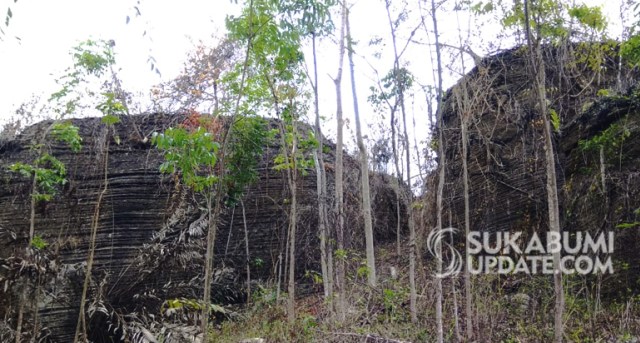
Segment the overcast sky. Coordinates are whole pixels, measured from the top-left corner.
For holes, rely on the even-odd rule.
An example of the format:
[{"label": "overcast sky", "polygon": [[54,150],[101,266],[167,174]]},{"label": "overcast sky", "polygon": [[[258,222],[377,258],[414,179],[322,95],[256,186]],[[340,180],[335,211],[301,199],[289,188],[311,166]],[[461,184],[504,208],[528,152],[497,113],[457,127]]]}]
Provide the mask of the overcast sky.
[{"label": "overcast sky", "polygon": [[[228,0],[142,1],[140,8],[142,15],[136,18],[133,6],[137,3],[132,0],[100,1],[96,0],[20,0],[16,3],[11,0],[0,0],[0,14],[6,8],[11,7],[13,16],[0,47],[0,123],[13,115],[17,106],[31,98],[33,94],[47,97],[59,88],[55,81],[72,62],[69,51],[80,42],[89,38],[94,39],[114,40],[119,72],[126,90],[136,92],[147,92],[153,85],[176,76],[181,69],[186,55],[198,41],[213,42],[212,35],[221,36],[224,32],[224,20],[227,15],[239,12],[240,6]],[[389,36],[383,1],[361,0],[354,5],[352,13],[352,29],[354,38],[358,41],[357,72],[359,94],[365,128],[370,124],[375,124],[379,119],[372,116],[366,101],[370,86],[376,81],[370,65],[375,65],[383,75],[392,67],[391,52],[389,45],[368,49],[367,42],[374,36]],[[337,66],[337,46],[328,38],[318,48],[323,115],[330,120],[335,112],[335,93],[330,75],[335,75]],[[431,70],[428,66],[427,46],[412,46],[406,56],[416,57],[420,61],[413,72],[423,77],[430,77]],[[352,115],[350,84],[346,62],[343,78],[344,104],[347,119]],[[162,77],[150,71],[147,59],[149,55],[155,58]],[[374,50],[381,50],[384,54],[380,60],[368,56]],[[416,26],[418,16],[416,12],[408,26]],[[353,119],[347,123],[347,134],[353,131]],[[418,118],[418,125],[426,125],[426,118]],[[334,125],[328,125],[327,133],[331,136]],[[126,16],[131,16],[131,21],[126,25]]]},{"label": "overcast sky", "polygon": [[[186,53],[193,48],[193,41],[207,38],[223,29],[225,16],[232,11],[231,1],[204,1],[192,0],[170,1],[145,1],[141,5],[142,17],[136,17],[132,6],[136,1],[119,0],[111,1],[83,0],[21,0],[14,4],[12,0],[4,0],[0,5],[2,13],[10,5],[14,15],[6,32],[5,41],[0,43],[0,95],[0,116],[5,117],[12,108],[26,100],[34,93],[44,92],[48,94],[56,89],[54,79],[72,64],[69,51],[81,41],[91,39],[115,40],[118,65],[121,70],[119,74],[128,89],[147,91],[150,86],[159,82],[160,78],[149,70],[147,59],[150,54],[155,57],[164,79],[175,76],[181,68]],[[127,15],[132,17],[131,23],[126,24]],[[143,37],[145,29],[148,33]]]},{"label": "overcast sky", "polygon": [[[59,88],[54,81],[73,63],[68,52],[81,41],[88,39],[114,40],[120,78],[126,90],[134,92],[148,92],[151,86],[175,77],[182,68],[185,57],[198,41],[213,42],[212,35],[221,36],[224,32],[224,20],[227,15],[239,12],[240,6],[229,0],[142,1],[140,5],[141,16],[137,17],[134,7],[136,0],[18,0],[0,0],[0,20],[4,20],[4,11],[10,7],[14,15],[0,45],[0,125],[12,116],[17,106],[31,98],[33,94],[47,97]],[[375,84],[376,75],[373,71],[374,66],[383,75],[392,68],[392,50],[388,43],[370,48],[367,44],[372,37],[383,37],[388,42],[389,32],[383,0],[355,0],[352,10],[352,34],[357,42],[357,83],[364,128],[380,125],[381,117],[375,114],[366,102],[370,86]],[[481,55],[492,51],[480,48],[497,42],[497,23],[468,23],[468,18],[456,12],[440,13],[439,24],[443,40],[458,46],[458,26],[464,31],[467,24],[472,26],[471,33],[476,34],[471,43],[478,48]],[[335,111],[335,92],[330,76],[335,74],[337,66],[337,46],[328,38],[319,46],[321,111],[328,120],[325,131],[332,138],[336,124],[331,122]],[[433,84],[430,47],[424,44],[412,44],[404,56],[410,70],[421,84]],[[424,107],[424,95],[418,92],[414,101],[410,101],[410,116],[415,115],[417,141],[427,139],[428,121]],[[418,23],[419,15],[416,0],[409,0],[414,7],[399,39],[401,46]],[[345,68],[343,88],[345,114],[348,119],[353,116],[349,76],[345,57]],[[588,0],[589,5],[604,5],[611,24],[615,27],[619,4],[604,0]],[[150,55],[155,58],[162,77],[150,71],[147,59]],[[353,148],[353,119],[347,125],[347,143]],[[424,43],[429,43],[421,28],[414,38]],[[451,86],[458,76],[454,73],[447,77],[445,86]],[[382,59],[373,58],[374,51],[382,52]],[[509,42],[503,42],[501,48],[509,48]],[[614,35],[620,30],[615,28],[611,31]],[[452,58],[448,52],[443,58]],[[126,24],[127,16],[132,20]]]}]

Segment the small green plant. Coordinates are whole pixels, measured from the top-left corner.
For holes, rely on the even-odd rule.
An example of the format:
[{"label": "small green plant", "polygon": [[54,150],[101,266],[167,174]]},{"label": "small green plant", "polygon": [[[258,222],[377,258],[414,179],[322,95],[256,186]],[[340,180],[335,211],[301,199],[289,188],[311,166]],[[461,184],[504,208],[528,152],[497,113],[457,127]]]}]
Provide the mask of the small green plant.
[{"label": "small green plant", "polygon": [[[161,312],[166,315],[169,315],[179,311],[201,311],[203,307],[202,303],[197,300],[193,299],[181,298],[171,299],[167,300],[162,304],[161,308]],[[210,312],[216,314],[225,315],[229,314],[227,310],[221,306],[214,304],[210,304]]]},{"label": "small green plant", "polygon": [[266,146],[273,140],[274,132],[267,130],[267,124],[265,120],[259,117],[244,117],[232,123],[227,161],[227,167],[229,171],[226,175],[224,181],[227,189],[228,201],[227,205],[231,206],[237,204],[244,191],[245,187],[258,179],[257,168],[258,161],[262,158],[264,146]]},{"label": "small green plant", "polygon": [[67,182],[66,177],[66,169],[64,164],[56,158],[46,152],[35,161],[33,165],[20,162],[15,163],[10,166],[10,170],[18,173],[28,178],[35,178],[33,193],[30,195],[37,201],[50,201],[57,192],[57,186],[63,185]]},{"label": "small green plant", "polygon": [[398,318],[398,310],[401,306],[404,296],[403,292],[398,291],[393,289],[385,288],[383,291],[383,298],[382,298],[386,316],[387,321],[392,322],[396,321]]},{"label": "small green plant", "polygon": [[599,32],[605,30],[607,26],[607,22],[605,17],[602,12],[602,7],[591,7],[583,4],[568,8],[568,12],[571,17],[576,19],[583,25]]},{"label": "small green plant", "polygon": [[[49,201],[54,197],[57,192],[57,187],[67,183],[66,174],[66,167],[60,160],[46,152],[41,152],[40,156],[31,164],[19,162],[10,165],[9,169],[22,175],[28,178],[35,178],[31,196],[37,201]],[[68,122],[66,123],[53,123],[51,130],[54,139],[66,143],[73,152],[80,152],[82,145],[82,139],[79,134],[79,128]],[[33,146],[34,150],[42,151],[45,147],[42,145]]]},{"label": "small green plant", "polygon": [[319,285],[317,284],[322,284],[323,280],[322,275],[316,271],[308,270],[305,273],[305,277],[308,278],[310,278],[313,282],[314,284]]},{"label": "small green plant", "polygon": [[277,293],[275,289],[269,287],[265,287],[258,283],[257,289],[252,294],[252,303],[258,305],[272,305],[276,303],[277,297]]},{"label": "small green plant", "polygon": [[346,250],[342,249],[336,249],[335,251],[335,255],[336,259],[341,260],[346,260],[348,255]]},{"label": "small green plant", "polygon": [[53,124],[52,129],[52,133],[55,138],[59,141],[67,143],[70,148],[74,152],[80,152],[82,145],[82,139],[79,134],[79,128],[75,126],[70,122],[65,122],[63,123],[57,123]]},{"label": "small green plant", "polygon": [[35,235],[31,241],[31,246],[36,249],[39,250],[41,250],[45,248],[49,245],[40,235]]},{"label": "small green plant", "polygon": [[264,266],[264,260],[258,257],[257,257],[253,259],[251,264],[255,267],[258,268],[260,268]]},{"label": "small green plant", "polygon": [[360,278],[367,278],[370,272],[369,268],[365,265],[361,265],[357,270],[357,276]]},{"label": "small green plant", "polygon": [[561,126],[560,118],[558,114],[554,109],[550,108],[549,110],[551,119],[551,123],[553,127],[555,132],[560,132],[560,124]]},{"label": "small green plant", "polygon": [[582,151],[589,152],[599,151],[602,147],[605,151],[605,154],[609,156],[623,145],[627,138],[631,137],[631,131],[626,125],[618,123],[617,123],[611,125],[599,134],[587,140],[579,140],[579,146]]},{"label": "small green plant", "polygon": [[309,338],[312,337],[313,333],[313,329],[315,329],[318,325],[316,317],[306,314],[301,319],[302,331],[304,336]]},{"label": "small green plant", "polygon": [[120,122],[120,118],[116,116],[111,114],[108,114],[101,118],[101,122],[106,125],[114,125]]},{"label": "small green plant", "polygon": [[98,104],[96,108],[105,115],[111,118],[102,121],[108,125],[112,125],[119,122],[113,118],[116,116],[126,114],[126,108],[123,103],[116,99],[115,93],[111,92],[106,92],[101,94],[104,96],[104,101]]}]

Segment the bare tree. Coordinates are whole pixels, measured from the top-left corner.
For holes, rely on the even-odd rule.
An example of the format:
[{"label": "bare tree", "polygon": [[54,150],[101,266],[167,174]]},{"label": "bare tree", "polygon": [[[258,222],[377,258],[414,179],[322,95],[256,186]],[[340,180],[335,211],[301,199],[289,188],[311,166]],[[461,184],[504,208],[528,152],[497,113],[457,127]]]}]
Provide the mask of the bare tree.
[{"label": "bare tree", "polygon": [[[320,119],[318,85],[318,75],[316,45],[316,35],[314,31],[312,35],[313,73],[313,80],[311,83],[314,95],[315,129],[315,134],[318,141],[318,146],[314,154],[314,159],[316,167],[317,200],[318,204],[318,226],[320,238],[321,260],[321,266],[323,281],[325,299],[331,299],[333,292],[333,272],[332,253],[331,244],[327,245],[328,233],[327,196],[327,184],[323,149],[324,145]],[[332,307],[329,301],[328,306]]]},{"label": "bare tree", "polygon": [[364,220],[364,224],[366,247],[366,253],[368,273],[368,282],[371,287],[375,287],[376,283],[376,272],[372,222],[371,201],[369,179],[369,168],[367,151],[362,138],[359,108],[358,103],[358,99],[356,91],[355,68],[353,58],[353,52],[352,39],[350,27],[349,14],[347,10],[346,21],[346,25],[347,31],[346,35],[348,56],[350,69],[350,73],[356,128],[356,133],[357,143],[359,150],[361,177],[361,183],[362,207]]},{"label": "bare tree", "polygon": [[337,249],[340,254],[337,258],[336,269],[336,291],[338,310],[338,314],[342,320],[345,316],[345,284],[344,237],[344,227],[343,160],[343,128],[344,124],[342,102],[342,90],[341,86],[345,49],[345,31],[347,11],[346,2],[342,1],[341,19],[342,23],[340,31],[339,42],[339,61],[338,70],[334,81],[336,92],[336,113],[337,127],[335,169],[335,205],[334,209],[336,217],[336,233]]},{"label": "bare tree", "polygon": [[[549,227],[550,231],[559,234],[561,234],[557,180],[555,166],[555,155],[552,138],[551,124],[549,118],[549,113],[547,105],[545,64],[543,59],[540,38],[540,32],[537,32],[537,38],[532,37],[529,13],[529,0],[524,0],[524,6],[525,26],[530,59],[536,92],[538,110],[544,123],[544,141],[546,168],[546,183]],[[554,288],[555,303],[554,324],[554,342],[559,343],[563,342],[563,330],[564,294],[562,279],[562,274],[560,270],[560,251],[553,252]],[[539,31],[540,25],[534,25]]]},{"label": "bare tree", "polygon": [[393,21],[391,17],[391,0],[385,0],[386,11],[391,33],[394,56],[393,81],[396,88],[398,104],[399,104],[402,117],[403,127],[403,140],[405,156],[406,180],[410,190],[407,197],[406,206],[410,234],[409,241],[409,272],[410,294],[410,313],[412,322],[417,324],[417,311],[416,304],[417,300],[416,283],[415,279],[416,273],[416,243],[415,222],[413,207],[413,193],[411,189],[411,166],[409,136],[407,126],[406,106],[404,97],[406,88],[411,85],[411,77],[406,69],[400,67],[400,63],[401,53],[398,49],[396,29],[400,19]]},{"label": "bare tree", "polygon": [[[435,43],[435,47],[437,62],[437,84],[436,95],[438,104],[436,110],[436,118],[438,130],[438,153],[439,163],[438,182],[436,199],[437,223],[436,230],[442,230],[443,202],[443,193],[445,178],[445,168],[446,162],[444,150],[444,125],[442,115],[442,102],[443,98],[442,83],[442,78],[443,72],[441,54],[441,47],[439,43],[439,35],[437,17],[437,10],[435,0],[431,0],[431,13],[433,24]],[[442,279],[438,277],[436,280],[436,328],[437,342],[443,343],[443,324],[442,301],[443,296]],[[436,258],[437,264],[436,268],[439,272],[442,271],[442,261]],[[441,242],[437,241],[436,252],[440,255],[442,249]]]}]

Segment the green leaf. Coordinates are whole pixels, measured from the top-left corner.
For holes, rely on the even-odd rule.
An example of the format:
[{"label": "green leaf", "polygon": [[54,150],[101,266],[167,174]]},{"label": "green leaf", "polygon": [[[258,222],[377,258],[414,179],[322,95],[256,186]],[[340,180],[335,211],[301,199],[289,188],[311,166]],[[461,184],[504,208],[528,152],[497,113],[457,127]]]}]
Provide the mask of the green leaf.
[{"label": "green leaf", "polygon": [[560,132],[560,118],[558,114],[554,109],[550,108],[549,110],[551,119],[551,123],[555,131],[556,132]]},{"label": "green leaf", "polygon": [[640,222],[634,222],[632,223],[623,223],[616,225],[616,228],[619,229],[625,229],[634,228],[640,226]]},{"label": "green leaf", "polygon": [[583,4],[569,8],[568,12],[570,16],[576,19],[583,25],[597,31],[604,31],[607,26],[607,22],[605,16],[604,16],[600,7],[591,7]]},{"label": "green leaf", "polygon": [[159,168],[161,172],[166,173],[180,172],[182,179],[186,185],[198,192],[202,191],[219,181],[217,176],[213,175],[214,167],[217,161],[217,152],[219,148],[219,144],[213,141],[212,135],[207,132],[204,128],[200,127],[197,130],[190,132],[183,128],[169,128],[163,133],[154,133],[152,137],[152,143],[159,149],[164,151],[165,162],[161,164]]},{"label": "green leaf", "polygon": [[626,61],[629,65],[634,66],[640,65],[640,35],[635,35],[631,37],[626,41],[622,43],[620,50],[620,54]]},{"label": "green leaf", "polygon": [[116,124],[120,122],[120,118],[116,116],[111,114],[108,114],[101,118],[101,122],[106,125],[110,126]]},{"label": "green leaf", "polygon": [[347,256],[347,254],[346,250],[342,249],[336,249],[335,254],[336,258],[340,260],[346,260]]},{"label": "green leaf", "polygon": [[67,143],[73,152],[79,152],[82,147],[82,139],[79,134],[79,128],[75,126],[69,122],[63,123],[57,123],[53,125],[52,129],[52,133],[57,140]]},{"label": "green leaf", "polygon": [[31,246],[36,249],[39,250],[41,250],[45,248],[49,245],[40,235],[34,235],[33,239],[31,241]]}]

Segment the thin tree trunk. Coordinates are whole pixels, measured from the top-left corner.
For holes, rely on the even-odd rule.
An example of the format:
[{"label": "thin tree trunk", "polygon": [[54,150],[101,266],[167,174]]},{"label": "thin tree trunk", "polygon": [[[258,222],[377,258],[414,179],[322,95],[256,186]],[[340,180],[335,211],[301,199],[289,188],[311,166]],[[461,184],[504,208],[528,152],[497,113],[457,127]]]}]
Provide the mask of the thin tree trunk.
[{"label": "thin tree trunk", "polygon": [[369,170],[367,152],[362,136],[359,110],[354,69],[352,38],[350,29],[349,12],[347,11],[346,21],[347,37],[346,35],[347,45],[347,49],[350,69],[351,87],[353,100],[355,119],[357,144],[359,148],[360,165],[361,173],[361,189],[364,225],[366,248],[366,255],[368,271],[368,283],[371,287],[375,287],[377,278],[376,274],[375,257],[373,236],[372,217],[369,178]]},{"label": "thin tree trunk", "polygon": [[[443,193],[445,178],[445,162],[446,164],[444,149],[444,132],[442,114],[442,74],[441,49],[439,43],[439,36],[435,0],[431,0],[431,11],[434,28],[435,42],[437,61],[437,81],[438,85],[436,93],[438,104],[436,112],[438,131],[438,147],[439,167],[437,193],[436,197],[437,211],[437,225],[436,229],[440,231],[444,228],[442,227],[443,205]],[[442,279],[438,277],[436,281],[436,334],[438,343],[443,343],[443,324],[442,301],[443,296]],[[436,268],[438,272],[442,272],[442,261],[436,258],[437,264]],[[439,241],[436,244],[436,253],[441,256],[442,247]]]},{"label": "thin tree trunk", "polygon": [[[463,177],[464,200],[465,240],[465,247],[469,247],[468,239],[470,232],[470,215],[469,192],[468,161],[468,143],[467,122],[467,118],[463,115],[461,123],[462,147]],[[473,337],[472,308],[471,274],[468,267],[464,267],[464,281],[465,303],[465,322],[467,341],[472,341]],[[469,249],[465,249],[465,261],[462,266],[467,266],[471,257]]]},{"label": "thin tree trunk", "polygon": [[247,281],[246,279],[247,295],[247,303],[251,303],[251,289],[250,266],[250,258],[249,241],[249,237],[247,224],[245,208],[243,200],[241,198],[240,202],[242,210],[243,221],[245,238],[245,242],[246,264],[246,275]]},{"label": "thin tree trunk", "polygon": [[410,234],[409,241],[409,258],[410,266],[409,270],[410,292],[410,311],[412,323],[417,323],[417,310],[416,306],[417,300],[416,283],[415,279],[416,271],[416,241],[415,222],[413,204],[413,191],[411,187],[410,150],[406,119],[406,113],[404,99],[404,93],[402,84],[397,86],[400,88],[400,101],[403,124],[405,151],[407,183],[409,190],[406,209],[409,220],[408,221]]},{"label": "thin tree trunk", "polygon": [[[209,313],[211,305],[211,300],[210,296],[213,268],[214,247],[215,243],[217,227],[217,219],[221,211],[223,190],[223,182],[218,182],[215,193],[215,203],[213,213],[209,218],[209,225],[207,237],[207,253],[205,259],[205,275],[202,316],[201,330],[203,335],[202,342],[207,342]],[[223,142],[221,149],[221,157],[219,162],[221,174],[218,178],[223,179],[226,172],[225,168],[227,155],[226,150],[229,145],[234,120],[238,116],[240,108],[240,101],[244,94],[244,86],[247,75],[249,60],[249,55],[252,44],[252,34],[247,39],[247,45],[240,84],[240,89],[236,101],[233,113],[230,120],[230,124],[224,135]],[[253,12],[253,0],[249,1],[249,32],[251,32],[251,27]]]},{"label": "thin tree trunk", "polygon": [[224,256],[226,257],[228,253],[228,250],[230,243],[232,235],[232,231],[235,214],[235,206],[232,210],[229,226],[229,232],[225,248]]},{"label": "thin tree trunk", "polygon": [[289,270],[288,291],[289,295],[288,302],[288,320],[292,323],[295,319],[295,252],[297,220],[297,165],[296,161],[297,151],[297,141],[296,122],[294,118],[292,123],[293,131],[292,153],[291,158],[293,166],[290,172],[291,207],[290,214],[290,233],[289,237],[290,241],[289,256]]},{"label": "thin tree trunk", "polygon": [[[406,109],[404,96],[405,80],[400,77],[401,70],[400,67],[400,55],[397,48],[396,29],[391,17],[390,0],[385,1],[387,16],[392,38],[392,42],[394,54],[394,79],[398,93],[398,99],[402,115],[405,151],[405,156],[407,180],[407,184],[409,187],[409,192],[406,204],[406,208],[410,233],[409,240],[409,273],[410,295],[410,314],[412,323],[417,323],[417,306],[416,277],[416,243],[415,222],[413,207],[413,192],[411,188],[410,147],[407,126]],[[397,231],[397,245],[399,246],[400,231]],[[399,169],[396,157],[396,168]]]},{"label": "thin tree trunk", "polygon": [[396,139],[395,110],[396,112],[397,105],[390,107],[390,120],[391,132],[392,150],[394,165],[396,173],[396,178],[394,178],[394,183],[396,195],[396,212],[397,217],[396,228],[396,251],[399,256],[401,253],[401,210],[400,206],[403,198],[402,192],[400,186],[400,181],[402,177],[399,164],[398,149]]},{"label": "thin tree trunk", "polygon": [[31,338],[31,342],[35,342],[38,336],[39,328],[39,312],[38,307],[40,295],[40,277],[37,277],[36,280],[35,292],[33,302],[33,316],[34,314],[33,323],[33,333]]},{"label": "thin tree trunk", "polygon": [[[327,188],[323,146],[324,148],[323,137],[320,122],[319,100],[318,89],[318,76],[316,46],[316,36],[313,32],[312,37],[313,65],[314,77],[313,87],[314,97],[315,124],[316,138],[318,141],[318,147],[314,153],[316,168],[317,195],[318,207],[318,226],[320,237],[321,261],[321,265],[325,300],[331,299],[333,292],[333,277],[332,272],[333,268],[329,266],[329,255],[332,253],[330,247],[327,246]],[[331,303],[327,301],[327,305],[331,310]]]},{"label": "thin tree trunk", "polygon": [[321,164],[319,155],[317,150],[313,154],[316,170],[316,185],[318,209],[318,227],[320,242],[320,250],[321,254],[320,258],[323,284],[323,291],[325,300],[330,299],[331,292],[328,272],[327,243],[326,224],[325,219],[323,216],[325,204],[322,190],[323,180],[322,172],[324,167]]},{"label": "thin tree trunk", "polygon": [[[451,291],[453,303],[452,310],[453,311],[455,342],[462,342],[462,339],[460,329],[459,312],[458,308],[457,295],[456,284],[457,276],[453,275],[450,279],[451,283]],[[452,212],[450,208],[447,215],[449,215],[448,222],[448,226],[452,228]],[[449,245],[454,246],[453,234],[451,231],[449,234]]]},{"label": "thin tree trunk", "polygon": [[211,293],[211,286],[213,271],[213,266],[214,246],[217,228],[216,222],[217,218],[217,213],[219,213],[219,206],[217,203],[214,210],[212,210],[213,203],[212,205],[214,194],[212,189],[207,196],[208,225],[207,240],[207,244],[205,258],[205,274],[204,297],[204,303],[202,317],[201,329],[205,338],[208,334],[208,320],[211,303],[210,295]]},{"label": "thin tree trunk", "polygon": [[[463,180],[463,184],[465,239],[465,247],[469,246],[468,238],[470,231],[470,216],[469,193],[468,160],[468,120],[472,112],[470,100],[468,98],[466,85],[462,82],[461,89],[455,89],[454,93],[458,106],[458,111],[460,114],[460,120],[462,147]],[[472,308],[471,275],[468,267],[464,267],[464,274],[465,310],[465,329],[467,341],[472,341],[473,337]],[[468,249],[465,249],[465,261],[462,266],[469,266],[471,257]]]},{"label": "thin tree trunk", "polygon": [[27,285],[25,284],[19,300],[19,306],[17,322],[16,330],[15,335],[15,343],[19,343],[21,342],[22,332],[22,325],[24,312],[24,308],[26,300],[26,293]]},{"label": "thin tree trunk", "polygon": [[[555,166],[555,155],[552,138],[552,133],[550,121],[548,115],[546,92],[546,82],[545,67],[538,33],[538,38],[534,44],[531,34],[529,14],[529,1],[525,0],[525,25],[529,50],[537,94],[537,104],[544,123],[544,141],[547,179],[546,185],[549,222],[549,230],[560,236],[561,233],[557,181]],[[562,274],[560,270],[560,252],[553,252],[554,286],[555,305],[554,322],[554,343],[561,343],[563,340],[563,331],[564,293],[562,281]]]},{"label": "thin tree trunk", "polygon": [[600,168],[601,184],[602,190],[602,194],[605,195],[605,199],[609,199],[606,196],[607,192],[606,185],[606,169],[604,153],[604,147],[600,146],[599,152]]},{"label": "thin tree trunk", "polygon": [[[34,195],[35,195],[37,186],[37,181],[35,173],[34,173],[33,177],[31,195],[30,222],[29,241],[26,248],[27,252],[27,256],[33,256],[30,252],[31,244],[33,240],[35,229],[35,205],[36,203]],[[19,343],[21,339],[21,334],[23,318],[24,309],[26,298],[26,292],[27,286],[25,285],[22,295],[19,300],[19,310],[17,322],[16,335],[16,343]],[[37,162],[35,167],[38,168]]]},{"label": "thin tree trunk", "polygon": [[[335,167],[335,198],[336,232],[337,248],[340,253],[344,255],[344,210],[343,187],[343,124],[342,92],[341,88],[343,64],[345,51],[345,36],[346,14],[347,10],[346,5],[346,0],[342,2],[342,23],[340,31],[339,46],[339,62],[337,75],[334,81],[336,92],[336,103],[337,107],[336,112],[337,127]],[[336,264],[336,293],[338,313],[341,320],[345,319],[345,263],[344,258],[340,257]]]},{"label": "thin tree trunk", "polygon": [[459,313],[457,299],[457,292],[455,283],[457,278],[458,277],[454,276],[450,279],[451,283],[451,290],[453,298],[453,312],[454,324],[455,342],[462,342],[462,338],[460,330],[460,326]]},{"label": "thin tree trunk", "polygon": [[87,261],[87,267],[80,302],[80,309],[74,337],[74,343],[78,342],[81,331],[86,340],[86,328],[85,305],[92,272],[92,268],[94,260],[96,240],[100,216],[101,203],[108,189],[108,169],[109,147],[109,141],[107,137],[109,131],[109,127],[106,127],[104,137],[105,142],[103,188],[97,199],[91,225],[91,233],[89,253]]},{"label": "thin tree trunk", "polygon": [[[29,242],[28,247],[29,247],[33,239],[35,232],[35,207],[36,203],[35,196],[37,189],[37,181],[36,176],[34,171],[32,186],[31,195],[30,221]],[[38,166],[37,161],[35,167],[37,170]]]},{"label": "thin tree trunk", "polygon": [[[291,197],[291,205],[289,217],[287,253],[288,263],[288,291],[287,314],[289,322],[295,321],[295,250],[297,218],[297,142],[298,137],[297,134],[296,117],[291,119],[292,132],[291,155],[287,151],[288,146],[285,139],[287,132],[284,123],[284,117],[280,122],[280,139],[285,161],[291,161],[291,166],[286,169],[286,174]],[[280,117],[281,112],[279,99],[276,90],[274,82],[270,79],[269,75],[264,75],[270,89],[274,102],[274,107],[276,112]]]},{"label": "thin tree trunk", "polygon": [[281,279],[282,281],[282,253],[280,252],[278,256],[278,275],[276,291],[276,303],[280,304]]}]

